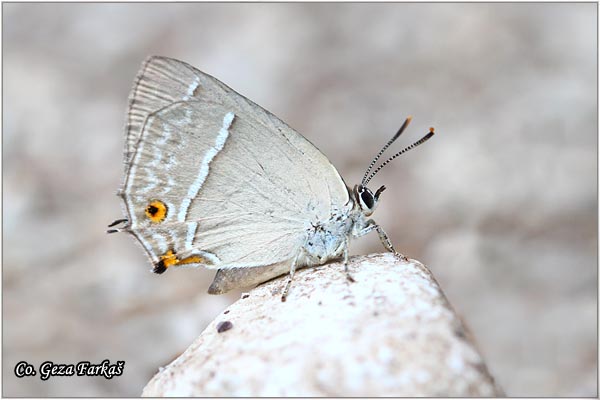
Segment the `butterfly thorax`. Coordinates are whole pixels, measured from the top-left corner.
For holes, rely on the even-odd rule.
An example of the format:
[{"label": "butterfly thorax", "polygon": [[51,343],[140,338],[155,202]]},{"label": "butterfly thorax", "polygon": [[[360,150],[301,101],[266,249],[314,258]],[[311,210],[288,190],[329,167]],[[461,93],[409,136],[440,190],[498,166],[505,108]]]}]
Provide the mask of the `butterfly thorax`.
[{"label": "butterfly thorax", "polygon": [[362,230],[367,223],[367,219],[359,204],[351,199],[346,206],[337,210],[333,209],[328,219],[321,220],[315,219],[306,225],[306,241],[299,262],[300,264],[309,266],[320,265],[331,259],[339,258],[347,248],[349,239],[353,237],[353,233]]}]

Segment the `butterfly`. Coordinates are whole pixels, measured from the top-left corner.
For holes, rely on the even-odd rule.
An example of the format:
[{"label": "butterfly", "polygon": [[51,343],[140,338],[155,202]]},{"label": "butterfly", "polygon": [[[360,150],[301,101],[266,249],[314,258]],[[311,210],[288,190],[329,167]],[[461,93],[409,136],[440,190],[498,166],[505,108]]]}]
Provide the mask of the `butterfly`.
[{"label": "butterfly", "polygon": [[153,55],[143,63],[130,95],[125,132],[124,165],[125,175],[119,192],[126,217],[112,222],[108,233],[127,232],[136,238],[149,256],[155,273],[160,274],[171,268],[204,267],[218,270],[208,293],[219,294],[235,288],[251,286],[283,274],[290,273],[282,294],[282,302],[286,299],[296,270],[303,267],[321,265],[332,259],[343,258],[347,278],[353,280],[348,270],[348,249],[350,240],[376,231],[386,249],[401,258],[407,259],[395,250],[385,231],[370,217],[375,210],[385,185],[373,192],[367,185],[380,170],[399,155],[425,142],[435,134],[433,128],[421,139],[392,156],[373,171],[374,166],[384,152],[401,134],[411,121],[410,116],[370,163],[360,184],[349,188],[333,165],[314,145],[275,116],[231,89],[218,80],[181,61]]}]

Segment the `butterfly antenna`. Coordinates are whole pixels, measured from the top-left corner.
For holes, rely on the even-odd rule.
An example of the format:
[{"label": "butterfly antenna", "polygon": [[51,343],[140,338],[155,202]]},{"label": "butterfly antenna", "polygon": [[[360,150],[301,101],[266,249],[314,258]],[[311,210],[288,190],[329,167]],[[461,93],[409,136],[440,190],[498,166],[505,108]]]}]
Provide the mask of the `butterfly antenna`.
[{"label": "butterfly antenna", "polygon": [[411,121],[413,116],[408,116],[404,123],[402,125],[397,132],[386,144],[379,152],[372,161],[366,171],[361,182],[363,186],[366,184],[365,180],[373,167],[377,161],[388,147],[397,139],[406,128]]},{"label": "butterfly antenna", "polygon": [[434,134],[434,128],[430,128],[430,132],[419,140],[397,153],[388,159],[377,168],[362,184],[367,185],[370,180],[383,168],[389,163],[397,157],[402,154],[422,144],[431,138]]}]

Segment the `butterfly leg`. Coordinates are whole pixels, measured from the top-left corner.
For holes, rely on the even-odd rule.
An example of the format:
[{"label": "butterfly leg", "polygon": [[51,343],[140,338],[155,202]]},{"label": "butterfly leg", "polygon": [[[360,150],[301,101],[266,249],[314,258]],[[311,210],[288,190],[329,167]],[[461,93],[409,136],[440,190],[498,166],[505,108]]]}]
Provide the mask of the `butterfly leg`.
[{"label": "butterfly leg", "polygon": [[294,259],[290,269],[289,276],[281,296],[281,301],[284,302],[286,301],[289,290],[294,276],[297,263],[299,257],[299,253]]},{"label": "butterfly leg", "polygon": [[346,276],[347,280],[351,282],[355,282],[355,279],[350,275],[348,267],[349,261],[348,239],[347,237],[346,237],[344,241],[344,250],[343,254],[344,256],[344,269]]},{"label": "butterfly leg", "polygon": [[383,245],[387,250],[391,252],[402,261],[408,261],[408,258],[404,255],[396,251],[393,246],[389,238],[385,232],[373,219],[367,221],[367,225],[361,230],[353,236],[357,237],[363,236],[372,231],[376,230]]},{"label": "butterfly leg", "polygon": [[391,252],[402,261],[408,261],[408,258],[404,255],[398,252],[394,249],[392,244],[389,238],[383,229],[378,225],[376,225],[376,229],[378,233],[380,239],[382,243],[387,250]]}]

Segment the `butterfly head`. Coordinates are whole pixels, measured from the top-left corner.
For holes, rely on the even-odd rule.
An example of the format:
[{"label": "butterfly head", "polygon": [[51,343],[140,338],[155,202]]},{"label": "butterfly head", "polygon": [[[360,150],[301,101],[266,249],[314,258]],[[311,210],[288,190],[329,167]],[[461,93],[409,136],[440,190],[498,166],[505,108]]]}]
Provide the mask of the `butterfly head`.
[{"label": "butterfly head", "polygon": [[413,118],[409,116],[397,132],[386,144],[375,157],[367,169],[360,184],[354,187],[354,194],[355,200],[360,207],[365,216],[370,216],[374,211],[378,203],[380,194],[385,190],[385,186],[382,186],[374,193],[366,186],[373,177],[383,168],[400,155],[416,147],[430,139],[434,134],[434,128],[430,128],[428,133],[419,140],[390,157],[380,165],[373,172],[372,170],[378,160],[385,151],[402,133]]},{"label": "butterfly head", "polygon": [[374,193],[367,187],[362,185],[354,185],[354,196],[357,203],[365,216],[370,216],[375,210],[377,206],[379,199],[380,194],[387,188],[382,186]]}]

